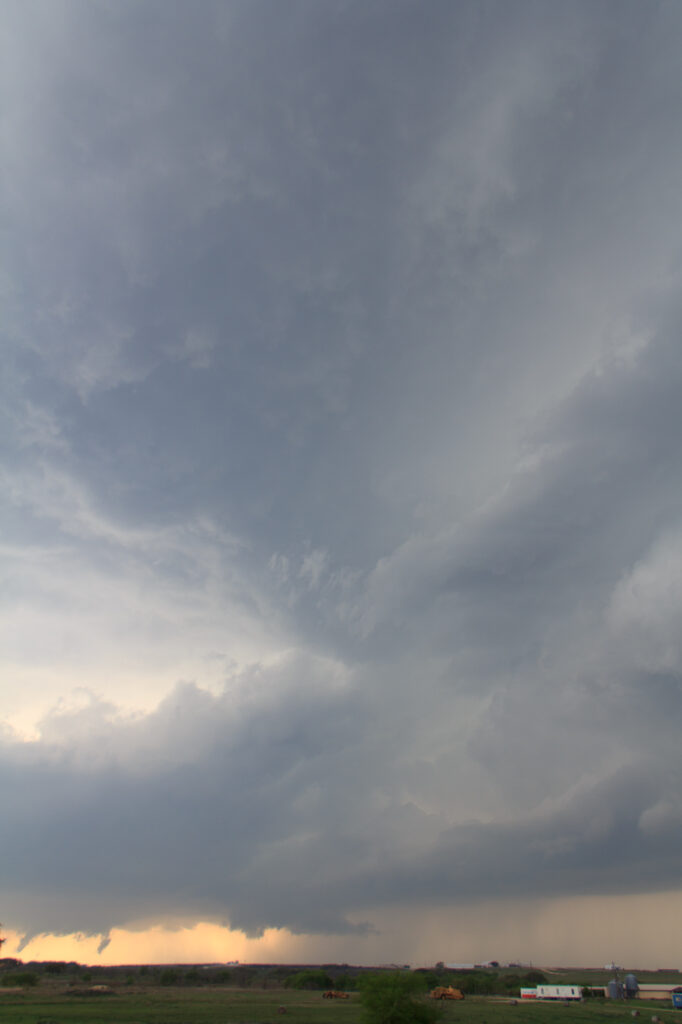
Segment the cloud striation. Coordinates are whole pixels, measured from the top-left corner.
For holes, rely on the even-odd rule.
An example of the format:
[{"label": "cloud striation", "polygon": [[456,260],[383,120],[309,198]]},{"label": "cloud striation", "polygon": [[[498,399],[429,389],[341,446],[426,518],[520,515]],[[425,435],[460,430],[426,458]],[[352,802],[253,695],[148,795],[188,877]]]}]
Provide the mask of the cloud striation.
[{"label": "cloud striation", "polygon": [[310,2],[132,3],[8,2],[2,12],[6,231],[2,405],[2,689],[6,723],[0,739],[3,920],[25,933],[99,933],[143,922],[217,920],[256,936],[267,928],[355,936],[373,929],[373,911],[489,900],[675,890],[682,884],[681,772],[682,364],[680,353],[682,10],[677,4],[589,3]]}]

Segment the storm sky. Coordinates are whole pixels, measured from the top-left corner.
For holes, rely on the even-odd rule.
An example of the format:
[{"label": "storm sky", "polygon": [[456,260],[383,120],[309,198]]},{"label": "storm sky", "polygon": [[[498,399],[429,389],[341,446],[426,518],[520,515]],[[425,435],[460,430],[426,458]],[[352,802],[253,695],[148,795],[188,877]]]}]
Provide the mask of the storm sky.
[{"label": "storm sky", "polygon": [[[1,17],[2,239],[1,534],[0,916],[17,945],[43,935],[107,936],[161,928],[221,927],[228,959],[230,937],[284,936],[279,956],[332,944],[339,957],[542,958],[542,942],[513,928],[523,911],[613,899],[647,924],[682,890],[682,9],[677,0],[221,0],[5,0]],[[564,915],[563,956],[579,963],[589,915]],[[589,955],[618,960],[623,924]],[[641,926],[631,956],[659,956]],[[445,914],[432,947],[423,939],[436,914]]]}]

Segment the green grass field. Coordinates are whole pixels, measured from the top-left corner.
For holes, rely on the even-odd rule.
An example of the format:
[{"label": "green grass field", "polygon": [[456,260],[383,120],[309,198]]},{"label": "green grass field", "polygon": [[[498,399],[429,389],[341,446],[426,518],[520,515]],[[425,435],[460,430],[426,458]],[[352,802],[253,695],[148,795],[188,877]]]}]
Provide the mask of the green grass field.
[{"label": "green grass field", "polygon": [[[361,1006],[356,993],[347,1001],[323,1001],[320,992],[293,992],[289,990],[239,990],[222,987],[207,987],[190,989],[122,986],[107,996],[74,996],[63,987],[46,985],[19,993],[0,991],[0,1021],[4,1024],[168,1024],[321,1024],[361,1024]],[[441,1004],[444,1024],[632,1024],[633,1004],[593,1000],[567,1006],[557,1003],[511,1003],[508,999],[471,997],[462,1002]],[[637,1002],[641,1024],[649,1024],[652,1015],[656,1015],[666,1024],[682,1023],[682,1012],[673,1010],[669,1002]],[[286,1014],[280,1014],[279,1007],[286,1007]]]}]

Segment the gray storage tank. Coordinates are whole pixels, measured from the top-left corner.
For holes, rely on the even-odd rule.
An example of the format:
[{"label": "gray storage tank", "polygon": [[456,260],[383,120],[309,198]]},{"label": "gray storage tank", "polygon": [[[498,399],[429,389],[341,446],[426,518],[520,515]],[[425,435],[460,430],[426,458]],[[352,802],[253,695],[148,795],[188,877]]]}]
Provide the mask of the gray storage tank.
[{"label": "gray storage tank", "polygon": [[623,985],[617,980],[613,979],[608,983],[607,990],[607,997],[611,999],[623,999],[624,997]]}]

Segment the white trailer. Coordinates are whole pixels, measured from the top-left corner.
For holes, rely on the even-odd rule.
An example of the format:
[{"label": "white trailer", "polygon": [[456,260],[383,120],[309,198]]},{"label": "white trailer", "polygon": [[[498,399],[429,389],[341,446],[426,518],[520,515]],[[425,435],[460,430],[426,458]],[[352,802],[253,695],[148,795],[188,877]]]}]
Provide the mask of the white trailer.
[{"label": "white trailer", "polygon": [[582,1000],[582,990],[580,986],[572,985],[546,985],[538,985],[536,989],[536,998],[542,1000]]}]

